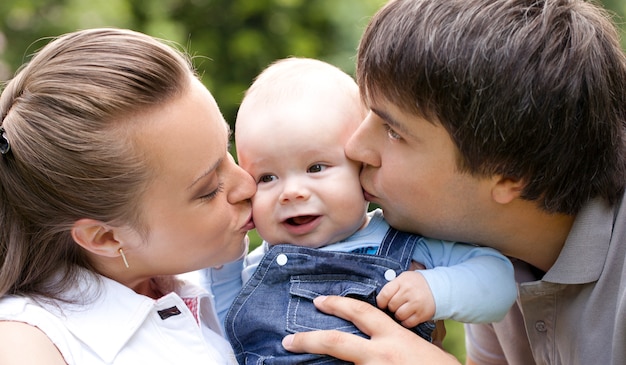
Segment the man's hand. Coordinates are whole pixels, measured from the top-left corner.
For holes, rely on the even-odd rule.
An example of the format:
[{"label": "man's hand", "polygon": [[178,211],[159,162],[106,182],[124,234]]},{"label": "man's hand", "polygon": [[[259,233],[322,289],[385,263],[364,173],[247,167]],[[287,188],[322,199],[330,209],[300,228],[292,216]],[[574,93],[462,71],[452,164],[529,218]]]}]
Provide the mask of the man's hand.
[{"label": "man's hand", "polygon": [[445,364],[460,364],[455,358],[397,323],[386,314],[377,308],[365,302],[350,298],[333,296],[315,298],[314,302],[317,308],[326,313],[338,316],[352,322],[364,333],[368,335],[370,339],[363,338],[356,335],[335,330],[303,332],[286,336],[283,340],[283,345],[288,351],[321,354],[325,354],[360,365],[377,365],[381,364],[392,365],[397,364],[402,365],[415,363],[444,365]]}]

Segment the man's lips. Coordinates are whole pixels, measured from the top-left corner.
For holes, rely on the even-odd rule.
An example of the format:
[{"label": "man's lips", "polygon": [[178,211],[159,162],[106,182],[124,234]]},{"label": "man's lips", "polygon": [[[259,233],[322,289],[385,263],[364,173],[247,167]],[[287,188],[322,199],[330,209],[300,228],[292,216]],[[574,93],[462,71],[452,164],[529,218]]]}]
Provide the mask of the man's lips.
[{"label": "man's lips", "polygon": [[363,190],[363,193],[365,200],[370,201],[372,201],[376,199],[376,196],[373,195],[369,193],[365,190]]}]

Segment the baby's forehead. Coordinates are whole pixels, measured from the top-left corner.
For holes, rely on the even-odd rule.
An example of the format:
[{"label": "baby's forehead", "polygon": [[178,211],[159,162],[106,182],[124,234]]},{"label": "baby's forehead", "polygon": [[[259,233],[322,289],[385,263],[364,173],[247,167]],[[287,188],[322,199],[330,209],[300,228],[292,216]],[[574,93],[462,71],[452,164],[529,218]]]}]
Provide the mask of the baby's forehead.
[{"label": "baby's forehead", "polygon": [[289,130],[291,134],[310,133],[317,133],[321,130],[331,133],[340,133],[346,128],[355,128],[361,122],[365,115],[361,104],[356,102],[353,98],[344,96],[340,93],[333,92],[324,94],[296,95],[286,96],[279,99],[249,100],[242,104],[238,113],[235,126],[236,133],[248,132],[261,133],[271,133],[277,130]]},{"label": "baby's forehead", "polygon": [[285,171],[290,171],[303,172],[309,167],[314,164],[337,164],[345,159],[345,154],[341,145],[334,145],[330,147],[312,142],[305,145],[299,143],[298,148],[289,147],[285,148],[279,148],[257,145],[258,149],[252,146],[243,147],[241,157],[244,168],[252,173],[274,173],[279,174]]},{"label": "baby's forehead", "polygon": [[253,107],[259,110],[280,108],[290,104],[298,104],[302,105],[313,104],[314,100],[325,104],[331,108],[347,108],[353,104],[361,104],[360,95],[356,86],[338,84],[326,79],[317,77],[310,75],[309,77],[296,79],[289,83],[285,80],[269,85],[256,88],[254,92],[247,94],[242,101],[240,108]]}]

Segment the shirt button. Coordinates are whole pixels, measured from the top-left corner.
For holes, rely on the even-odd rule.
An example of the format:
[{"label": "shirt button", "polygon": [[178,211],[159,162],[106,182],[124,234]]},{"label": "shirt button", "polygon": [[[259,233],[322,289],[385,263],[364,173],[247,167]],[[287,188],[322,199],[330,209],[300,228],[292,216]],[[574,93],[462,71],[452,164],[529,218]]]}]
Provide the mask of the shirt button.
[{"label": "shirt button", "polygon": [[535,329],[539,332],[546,332],[547,330],[545,322],[542,320],[540,320],[535,323]]},{"label": "shirt button", "polygon": [[385,271],[384,276],[387,281],[390,281],[396,278],[396,273],[393,269],[389,269]]},{"label": "shirt button", "polygon": [[284,266],[288,261],[288,257],[284,254],[280,253],[276,258],[276,261],[279,266]]}]

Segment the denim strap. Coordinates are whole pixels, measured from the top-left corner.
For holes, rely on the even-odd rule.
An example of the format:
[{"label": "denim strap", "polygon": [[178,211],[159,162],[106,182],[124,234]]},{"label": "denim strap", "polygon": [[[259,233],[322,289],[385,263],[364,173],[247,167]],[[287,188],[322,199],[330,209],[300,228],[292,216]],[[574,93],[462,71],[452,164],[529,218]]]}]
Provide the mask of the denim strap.
[{"label": "denim strap", "polygon": [[407,270],[411,264],[414,248],[418,240],[421,236],[400,231],[390,227],[385,236],[382,243],[379,248],[377,255],[392,258],[400,262],[404,269]]}]

